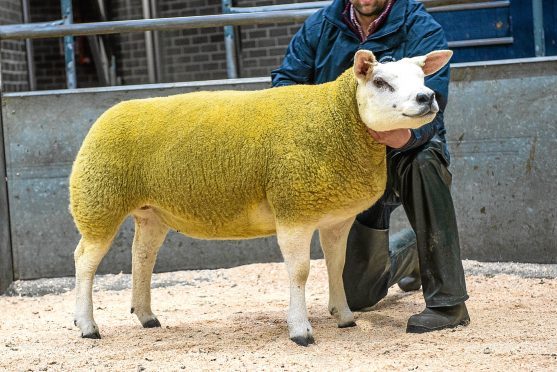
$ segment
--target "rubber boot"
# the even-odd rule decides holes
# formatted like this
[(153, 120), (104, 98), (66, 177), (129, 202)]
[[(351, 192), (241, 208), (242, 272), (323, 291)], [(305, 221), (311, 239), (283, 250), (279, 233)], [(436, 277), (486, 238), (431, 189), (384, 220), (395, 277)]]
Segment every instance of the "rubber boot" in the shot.
[(399, 232), (392, 235), (389, 241), (389, 246), (391, 265), (391, 275), (389, 283), (389, 287), (397, 283), (400, 288), (406, 292), (419, 290), (421, 286), (421, 281), (419, 267), (419, 261), (416, 243), (416, 235), (412, 229), (404, 229)]
[(360, 223), (355, 221), (348, 238), (346, 258), (343, 279), (348, 304), (352, 311), (365, 310), (374, 305), (387, 295), (389, 287), (393, 285), (403, 278), (407, 277), (413, 273), (418, 265), (418, 255), (415, 244), (415, 233), (410, 229), (405, 229), (389, 238), (389, 231), (370, 228)]
[(401, 279), (398, 283), (399, 288), (405, 292), (416, 291), (420, 289), (421, 287), (421, 280), (419, 270), (419, 263), (418, 263), (415, 268), (415, 269), (410, 275), (405, 277)]
[(379, 230), (367, 227), (355, 220), (348, 237), (345, 265), (343, 273), (343, 279), (347, 302), (351, 310), (355, 311), (365, 309), (374, 305), (380, 300), (385, 297), (388, 291), (388, 286), (390, 275), (390, 264), (388, 246), (388, 230)]
[(445, 307), (427, 308), (423, 311), (410, 317), (407, 324), (406, 333), (423, 333), (456, 327), (460, 325), (467, 326), (470, 322), (470, 318), (465, 304), (462, 303), (454, 306)]

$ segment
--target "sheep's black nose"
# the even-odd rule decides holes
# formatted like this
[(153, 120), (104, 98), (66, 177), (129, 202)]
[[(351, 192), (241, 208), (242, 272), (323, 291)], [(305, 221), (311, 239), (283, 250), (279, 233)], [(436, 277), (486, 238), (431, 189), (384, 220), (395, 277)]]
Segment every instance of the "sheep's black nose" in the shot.
[(421, 104), (431, 104), (433, 101), (434, 97), (434, 93), (426, 94), (422, 93), (418, 93), (416, 97), (417, 102)]

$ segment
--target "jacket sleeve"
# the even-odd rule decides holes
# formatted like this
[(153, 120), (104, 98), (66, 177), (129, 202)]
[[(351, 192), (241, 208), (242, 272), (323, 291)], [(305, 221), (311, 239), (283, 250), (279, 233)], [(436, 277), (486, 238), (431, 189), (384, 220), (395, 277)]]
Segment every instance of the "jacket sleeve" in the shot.
[[(418, 147), (429, 141), (435, 134), (439, 134), (443, 139), (445, 134), (444, 119), (443, 113), (447, 104), (450, 75), (450, 68), (448, 63), (441, 70), (425, 78), (425, 85), (434, 91), (440, 110), (433, 121), (417, 129), (413, 129), (410, 141), (399, 151), (407, 151)], [(411, 57), (423, 55), (435, 50), (448, 49), (447, 42), (443, 31), (440, 25), (422, 9), (417, 12), (424, 14), (415, 15), (415, 21), (409, 26), (408, 33), (408, 37), (406, 49), (406, 56)]]
[(288, 47), (283, 61), (280, 67), (271, 72), (272, 82), (272, 86), (275, 87), (296, 84), (312, 84), (314, 81), (314, 71), (315, 51), (319, 36), (318, 28), (322, 17), (322, 11), (318, 11), (307, 19), (299, 31), (293, 37)]

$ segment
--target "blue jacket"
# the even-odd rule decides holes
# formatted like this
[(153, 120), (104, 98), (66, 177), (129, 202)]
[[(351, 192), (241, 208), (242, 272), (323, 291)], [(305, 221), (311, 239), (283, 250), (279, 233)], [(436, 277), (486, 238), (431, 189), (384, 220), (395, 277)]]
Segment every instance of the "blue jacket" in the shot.
[[(425, 54), (437, 49), (449, 49), (441, 26), (426, 11), (423, 5), (415, 0), (396, 0), (386, 21), (381, 28), (371, 35), (362, 43), (359, 38), (342, 20), (342, 13), (348, 0), (335, 0), (331, 5), (318, 11), (308, 18), (290, 42), (282, 65), (272, 72), (272, 86), (280, 86), (294, 84), (317, 84), (332, 81), (352, 65), (355, 52), (360, 49), (372, 50), (379, 62), (386, 62)], [(436, 134), (444, 141), (445, 130), (443, 120), (443, 112), (447, 103), (449, 79), (449, 64), (435, 74), (426, 78), (425, 85), (435, 91), (440, 110), (436, 117), (432, 122), (412, 131), (412, 137), (409, 142), (401, 151), (415, 148), (427, 142)]]

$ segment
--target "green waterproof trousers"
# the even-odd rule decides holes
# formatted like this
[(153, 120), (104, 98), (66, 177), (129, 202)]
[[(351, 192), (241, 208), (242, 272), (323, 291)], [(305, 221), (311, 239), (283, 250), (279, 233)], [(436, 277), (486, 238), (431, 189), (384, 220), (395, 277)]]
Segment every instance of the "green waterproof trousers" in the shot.
[[(424, 298), (427, 307), (441, 307), (457, 305), (468, 299), (460, 253), (459, 239), (455, 214), (450, 188), (452, 176), (448, 169), (449, 161), (444, 142), (436, 136), (424, 145), (410, 151), (402, 152), (390, 150), (387, 154), (388, 178), (386, 192), (379, 201), (366, 211), (358, 215), (349, 235), (343, 279), (348, 303), (352, 310), (359, 310), (372, 306), (386, 296), (388, 288), (406, 275), (410, 275), (416, 264), (415, 260), (418, 258)], [(408, 244), (412, 237), (407, 233), (400, 234), (389, 244), (388, 233), (390, 213), (401, 204), (415, 233), (416, 244)]]

